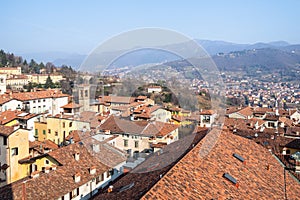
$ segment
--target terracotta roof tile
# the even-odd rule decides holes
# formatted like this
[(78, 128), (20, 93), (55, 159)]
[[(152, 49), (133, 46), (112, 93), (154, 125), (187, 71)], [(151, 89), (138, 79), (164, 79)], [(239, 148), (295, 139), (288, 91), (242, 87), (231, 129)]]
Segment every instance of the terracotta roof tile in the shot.
[[(232, 134), (227, 132), (222, 132), (215, 145), (208, 155), (201, 158), (200, 153), (206, 139), (203, 140), (190, 152), (180, 161), (144, 195), (142, 199), (169, 199), (173, 198), (182, 199), (194, 198), (211, 199), (274, 199), (284, 199), (285, 195), (283, 188), (285, 187), (284, 180), (283, 168), (277, 160), (264, 148), (252, 141)], [(286, 195), (288, 199), (297, 199), (300, 184), (286, 171), (286, 185), (287, 191)], [(223, 177), (223, 173), (228, 173), (237, 180), (239, 187)], [(244, 158), (246, 162), (244, 164), (232, 155), (236, 153)]]
[(8, 136), (14, 132), (14, 127), (0, 125), (0, 135), (8, 137), (6, 136)]
[[(162, 148), (164, 153), (154, 153), (143, 162), (134, 169), (122, 177), (112, 184), (114, 189), (112, 193), (107, 193), (106, 187), (101, 191), (92, 199), (108, 199), (112, 200), (127, 199), (140, 199), (160, 178), (160, 176), (164, 175), (169, 170), (188, 152), (206, 135), (207, 129), (204, 129), (199, 132), (191, 134)], [(123, 187), (131, 184), (134, 183), (134, 184), (130, 189), (126, 190), (120, 191)]]
[(69, 95), (61, 93), (61, 91), (50, 89), (52, 90), (45, 90), (33, 92), (12, 93), (12, 98), (22, 101), (34, 100), (35, 99), (53, 98), (68, 97)]
[(12, 96), (13, 95), (5, 94), (1, 94), (0, 97), (0, 105), (2, 105), (14, 99)]
[(66, 109), (78, 108), (82, 107), (82, 106), (73, 102), (71, 102), (63, 106), (60, 107), (63, 108), (68, 108)]
[(166, 135), (172, 131), (178, 128), (180, 126), (176, 125), (157, 121), (152, 122), (144, 121), (132, 121), (121, 119), (117, 117), (113, 116), (110, 116), (100, 127), (101, 130), (109, 130), (113, 133), (121, 134), (124, 133), (131, 134), (135, 134), (149, 136), (156, 136), (160, 137)]
[[(39, 177), (35, 178), (27, 179), (25, 184), (23, 181), (18, 181), (8, 185), (0, 188), (0, 199), (24, 199), (24, 191), (23, 187), (26, 186), (26, 199), (58, 199), (63, 195), (68, 193), (82, 185), (88, 181), (98, 176), (108, 170), (109, 168), (102, 163), (97, 159), (94, 158), (84, 146), (78, 143), (76, 143), (56, 150), (49, 153), (49, 155), (59, 162), (62, 165), (58, 166), (56, 170), (52, 170), (48, 173), (40, 173)], [(76, 183), (73, 176), (77, 173), (81, 174), (80, 182)], [(96, 167), (97, 169), (95, 174), (90, 174), (88, 170), (92, 167)], [(80, 155), (79, 161), (75, 160), (73, 155), (79, 151)]]
[(136, 98), (132, 97), (118, 96), (100, 96), (99, 98), (99, 102), (104, 103), (116, 103), (125, 104), (129, 104), (135, 101), (133, 100)]

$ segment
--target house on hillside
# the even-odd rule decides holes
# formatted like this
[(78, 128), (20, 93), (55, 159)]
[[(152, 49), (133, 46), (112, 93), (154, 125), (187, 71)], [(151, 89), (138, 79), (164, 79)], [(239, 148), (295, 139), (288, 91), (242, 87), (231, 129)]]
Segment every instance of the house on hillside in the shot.
[(250, 107), (245, 107), (231, 113), (229, 113), (227, 114), (229, 118), (234, 118), (245, 119), (249, 119), (253, 118), (253, 109)]
[(200, 127), (211, 127), (214, 122), (215, 122), (216, 114), (213, 110), (203, 110), (199, 113), (200, 119)]

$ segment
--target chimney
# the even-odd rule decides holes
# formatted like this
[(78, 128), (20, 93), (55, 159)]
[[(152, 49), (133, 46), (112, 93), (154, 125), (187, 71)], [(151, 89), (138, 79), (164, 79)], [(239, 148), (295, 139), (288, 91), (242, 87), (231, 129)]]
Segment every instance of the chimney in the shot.
[(35, 178), (39, 177), (39, 171), (35, 171), (33, 172), (32, 172), (30, 176), (31, 178)]
[(80, 155), (80, 153), (78, 152), (74, 154), (74, 159), (77, 161), (79, 161)]
[(99, 153), (100, 151), (100, 149), (99, 144), (92, 144), (92, 149), (95, 153)]
[(75, 175), (74, 173), (73, 179), (74, 177), (74, 181), (77, 183), (80, 182), (81, 178), (80, 174), (78, 171)]
[(111, 193), (113, 190), (113, 185), (110, 185), (108, 189), (108, 193)]
[(96, 173), (96, 167), (94, 166), (90, 168), (89, 171), (91, 175)]
[(44, 173), (49, 173), (50, 171), (50, 167), (48, 166), (44, 168)]
[(51, 167), (51, 168), (54, 172), (57, 168), (57, 165), (53, 164)]

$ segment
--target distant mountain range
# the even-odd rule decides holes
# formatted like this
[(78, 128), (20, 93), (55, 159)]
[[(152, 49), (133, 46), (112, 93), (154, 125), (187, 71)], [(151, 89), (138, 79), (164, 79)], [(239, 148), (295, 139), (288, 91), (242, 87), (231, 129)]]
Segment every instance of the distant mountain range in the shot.
[(248, 50), (266, 48), (279, 49), (283, 49), (294, 45), (291, 45), (288, 43), (284, 41), (278, 41), (267, 43), (263, 43), (261, 42), (253, 44), (240, 44), (222, 41), (201, 40), (195, 40), (211, 55), (213, 55), (221, 52), (226, 53), (232, 52), (233, 51), (237, 51)]
[[(300, 45), (292, 45), (284, 41), (278, 41), (267, 43), (243, 44), (239, 44), (222, 41), (200, 40), (194, 40), (197, 42), (212, 56), (218, 66), (222, 67), (222, 69), (229, 69), (238, 66), (251, 65), (280, 66), (293, 66), (300, 62)], [(118, 66), (116, 67), (121, 67), (130, 65), (134, 66), (149, 63), (159, 63), (173, 61), (179, 58), (167, 52), (155, 51), (147, 49), (134, 53), (129, 53), (128, 55), (124, 56), (114, 63)], [(78, 69), (81, 64), (88, 55), (75, 54), (60, 52), (41, 52), (39, 53), (22, 54), (24, 55), (20, 55), (27, 59), (31, 59), (32, 58), (39, 62), (43, 61), (45, 63), (49, 61), (57, 66), (66, 65), (71, 66), (75, 69)], [(239, 53), (231, 54), (231, 56), (219, 56), (224, 54), (228, 54), (231, 52), (238, 52), (238, 50), (245, 53)], [(113, 54), (113, 52), (109, 52), (109, 54)], [(172, 45), (176, 47), (176, 44)]]

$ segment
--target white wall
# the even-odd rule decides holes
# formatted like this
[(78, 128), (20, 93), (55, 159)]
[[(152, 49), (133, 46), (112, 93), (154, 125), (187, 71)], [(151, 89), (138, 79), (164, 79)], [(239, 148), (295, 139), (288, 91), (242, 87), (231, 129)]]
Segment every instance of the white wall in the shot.
[(11, 100), (7, 102), (2, 105), (0, 111), (3, 111), (11, 109), (12, 110), (17, 110), (15, 109), (19, 106), (18, 105), (22, 108), (22, 102), (14, 99)]
[(55, 115), (60, 113), (63, 112), (63, 108), (60, 108), (63, 106), (67, 104), (68, 102), (68, 97), (63, 97), (59, 98), (52, 98), (38, 99), (27, 101), (29, 102), (30, 110), (29, 112), (32, 113), (42, 113), (48, 110), (50, 114)]

